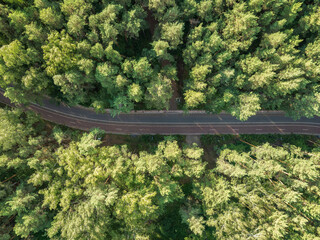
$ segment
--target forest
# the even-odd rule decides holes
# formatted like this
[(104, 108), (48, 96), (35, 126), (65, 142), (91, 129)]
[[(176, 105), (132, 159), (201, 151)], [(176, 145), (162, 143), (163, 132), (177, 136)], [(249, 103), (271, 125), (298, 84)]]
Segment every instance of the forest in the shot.
[(95, 108), (98, 112), (110, 107), (115, 114), (142, 109), (181, 109), (187, 111), (194, 109), (215, 113), (226, 111), (241, 120), (245, 120), (260, 110), (282, 110), (295, 119), (320, 115), (320, 91), (319, 87), (320, 61), (319, 35), (320, 27), (320, 1), (304, 0), (51, 0), (3, 0), (0, 4), (0, 86), (13, 102), (25, 104), (40, 101), (42, 96), (47, 95), (73, 105), (77, 104)]
[[(136, 137), (126, 144), (105, 144), (105, 133), (97, 128), (89, 132), (82, 132), (45, 122), (32, 112), (24, 112), (20, 109), (0, 109), (0, 240), (25, 239), (67, 239), (93, 239), (182, 240), (227, 240), (244, 239), (273, 240), (320, 240), (320, 140), (313, 136), (287, 135), (202, 136), (203, 147), (185, 144), (182, 136), (146, 136)], [(206, 152), (205, 148), (209, 148), (211, 152)]]
[[(0, 87), (11, 101), (24, 106), (32, 102), (40, 103), (45, 95), (66, 104), (92, 107), (99, 113), (109, 107), (114, 115), (135, 110), (204, 110), (209, 113), (227, 112), (244, 121), (260, 110), (283, 110), (293, 118), (320, 116), (320, 1), (304, 0), (1, 0), (0, 5)], [(317, 136), (281, 135), (247, 135), (201, 136), (201, 145), (187, 144), (184, 136), (130, 136), (122, 137), (107, 134), (98, 128), (85, 132), (46, 122), (34, 113), (21, 108), (7, 108), (0, 105), (0, 240), (83, 240), (127, 239), (146, 240), (271, 240), (320, 240), (320, 140)], [(113, 139), (111, 143), (106, 142), (107, 138)]]

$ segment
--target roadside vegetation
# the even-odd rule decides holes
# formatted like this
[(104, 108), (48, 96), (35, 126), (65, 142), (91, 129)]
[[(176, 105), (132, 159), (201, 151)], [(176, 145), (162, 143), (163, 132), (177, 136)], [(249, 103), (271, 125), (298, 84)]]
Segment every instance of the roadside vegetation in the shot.
[[(71, 104), (79, 104), (93, 107), (98, 111), (108, 108), (113, 109), (113, 113), (127, 112), (134, 109), (200, 109), (216, 113), (224, 110), (244, 121), (261, 109), (268, 110), (284, 110), (293, 118), (310, 117), (320, 114), (319, 65), (319, 32), (320, 6), (319, 1), (285, 0), (231, 0), (225, 1), (203, 0), (116, 0), (58, 0), (54, 1), (42, 0), (4, 0), (0, 5), (0, 86), (12, 101), (22, 103), (40, 100), (42, 95), (47, 94)], [(182, 99), (178, 106), (175, 102), (176, 98)]]
[[(92, 107), (99, 112), (109, 107), (113, 115), (134, 110), (161, 109), (203, 110), (213, 113), (225, 111), (244, 121), (260, 110), (283, 110), (293, 118), (320, 116), (320, 36), (320, 2), (309, 0), (75, 0), (3, 0), (0, 4), (0, 86), (13, 103), (40, 102), (44, 94), (68, 104)], [(317, 136), (295, 135), (202, 135), (200, 146), (187, 144), (184, 136), (123, 136), (107, 135), (99, 129), (83, 132), (42, 121), (36, 113), (0, 106), (0, 240), (29, 239), (48, 240), (99, 239), (174, 240), (232, 240), (241, 239), (270, 240), (320, 240), (320, 140)]]
[[(107, 141), (104, 132), (94, 129), (88, 133), (77, 131), (45, 122), (32, 112), (23, 112), (18, 109), (0, 109), (0, 240), (19, 239), (167, 239), (222, 239), (287, 239), (320, 239), (320, 191), (319, 187), (320, 175), (320, 140), (315, 136), (283, 135), (202, 136), (202, 148), (195, 145), (187, 145), (183, 136), (130, 136), (112, 138), (127, 144), (116, 145)], [(207, 161), (206, 154), (211, 158)]]

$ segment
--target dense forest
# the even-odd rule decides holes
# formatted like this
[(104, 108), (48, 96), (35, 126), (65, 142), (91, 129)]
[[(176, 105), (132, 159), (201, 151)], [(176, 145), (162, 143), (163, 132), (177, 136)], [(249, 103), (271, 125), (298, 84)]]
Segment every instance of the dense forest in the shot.
[[(1, 0), (0, 5), (0, 87), (12, 102), (25, 105), (31, 102), (40, 102), (44, 95), (72, 105), (80, 104), (102, 113), (106, 107), (112, 109), (112, 114), (142, 109), (203, 110), (213, 113), (225, 111), (244, 121), (260, 110), (283, 110), (293, 118), (320, 116), (320, 1), (304, 0)], [(0, 240), (36, 239), (41, 240), (75, 239), (102, 240), (106, 239), (167, 240), (233, 240), (252, 239), (320, 240), (320, 139), (314, 136), (202, 136), (202, 146), (187, 144), (183, 136), (127, 136), (126, 143), (106, 144), (106, 134), (99, 129), (83, 132), (45, 122), (34, 113), (17, 108), (0, 108)]]
[[(320, 51), (320, 5), (319, 1), (304, 0), (95, 0), (3, 0), (0, 6), (0, 86), (11, 100), (18, 103), (26, 103), (40, 100), (42, 95), (49, 95), (71, 104), (78, 104), (94, 107), (98, 112), (110, 107), (115, 114), (136, 109), (200, 109), (215, 113), (225, 110), (243, 121), (261, 109), (270, 110), (283, 110), (293, 117), (320, 115), (320, 91), (319, 87)], [(177, 105), (176, 99), (182, 99)]]
[(320, 141), (313, 137), (293, 138), (295, 145), (283, 140), (285, 136), (273, 139), (276, 144), (262, 143), (258, 145), (256, 136), (250, 140), (250, 136), (232, 144), (226, 145), (226, 137), (204, 136), (204, 141), (215, 150), (214, 166), (204, 159), (204, 149), (194, 145), (187, 145), (177, 137), (171, 136), (156, 141), (156, 136), (149, 137), (143, 136), (145, 143), (137, 146), (129, 145), (103, 145), (103, 131), (95, 129), (88, 133), (83, 133), (59, 126), (54, 126), (41, 120), (33, 112), (23, 112), (18, 109), (0, 109), (0, 240), (23, 239), (138, 239), (142, 240), (153, 239), (191, 240), (202, 239), (257, 239), (320, 240)]

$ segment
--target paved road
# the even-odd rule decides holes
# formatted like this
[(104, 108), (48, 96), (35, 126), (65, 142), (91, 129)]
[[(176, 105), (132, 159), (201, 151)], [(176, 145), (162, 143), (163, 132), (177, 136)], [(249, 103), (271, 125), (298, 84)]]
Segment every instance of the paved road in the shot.
[[(190, 135), (213, 134), (264, 134), (268, 133), (291, 134), (289, 133), (303, 134), (320, 135), (320, 117), (316, 117), (311, 119), (303, 118), (297, 121), (295, 121), (290, 118), (286, 117), (284, 113), (276, 111), (266, 111), (260, 112), (255, 116), (250, 118), (248, 121), (242, 122), (236, 119), (229, 114), (219, 114), (217, 115), (209, 114), (199, 111), (192, 111), (188, 114), (185, 114), (181, 111), (176, 112), (170, 111), (140, 111), (128, 114), (120, 114), (114, 118), (107, 112), (103, 114), (97, 114), (92, 109), (81, 107), (70, 107), (62, 104), (58, 105), (49, 99), (45, 99), (42, 105), (35, 104), (31, 104), (28, 108), (40, 114), (42, 118), (51, 122), (68, 126), (77, 129), (88, 130), (94, 127), (98, 127), (104, 130), (108, 133), (119, 134), (159, 134), (166, 135), (175, 134)], [(10, 100), (4, 97), (0, 90), (0, 102), (11, 105)]]

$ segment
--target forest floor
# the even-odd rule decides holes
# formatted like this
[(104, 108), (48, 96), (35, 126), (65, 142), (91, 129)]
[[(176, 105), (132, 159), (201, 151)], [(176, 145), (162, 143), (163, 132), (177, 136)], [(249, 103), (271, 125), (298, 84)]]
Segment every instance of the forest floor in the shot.
[(179, 58), (177, 61), (177, 72), (178, 82), (175, 82), (176, 86), (177, 97), (178, 97), (180, 101), (179, 104), (182, 105), (183, 103), (183, 97), (182, 90), (184, 86), (183, 85), (184, 79), (186, 79), (188, 75), (188, 73), (184, 67), (184, 63), (182, 58)]
[(178, 110), (179, 108), (177, 100), (179, 101), (179, 105), (181, 105), (181, 100), (182, 102), (183, 98), (181, 91), (183, 88), (183, 81), (188, 73), (185, 71), (184, 64), (182, 59), (178, 59), (177, 64), (177, 73), (178, 81), (173, 80), (171, 81), (173, 93), (171, 98), (170, 101), (170, 110)]
[(201, 147), (201, 141), (200, 137), (202, 136), (198, 135), (187, 135), (186, 138), (186, 143), (191, 146), (191, 144), (192, 146), (194, 142), (195, 143), (200, 147)]
[(215, 151), (213, 145), (204, 145), (202, 147), (204, 151), (203, 160), (208, 163), (207, 168), (212, 169), (215, 167), (218, 156), (217, 151)]
[[(176, 99), (179, 98), (178, 85), (176, 81), (172, 79), (171, 82), (172, 96), (169, 102), (169, 110), (178, 110), (178, 105)], [(161, 65), (163, 69), (165, 66), (170, 64), (170, 62), (166, 60), (165, 60), (161, 62)]]
[(171, 81), (173, 93), (171, 98), (170, 101), (170, 105), (169, 110), (178, 110), (178, 105), (176, 99), (179, 98), (178, 88), (177, 84), (178, 85), (176, 81), (173, 80)]
[(121, 145), (128, 144), (130, 141), (130, 137), (126, 135), (122, 135), (106, 134), (102, 141), (102, 146), (106, 146)]
[(152, 36), (154, 35), (154, 33), (155, 29), (158, 24), (158, 22), (154, 17), (152, 11), (146, 8), (144, 9), (147, 11), (147, 15), (146, 20), (148, 22), (150, 31)]

